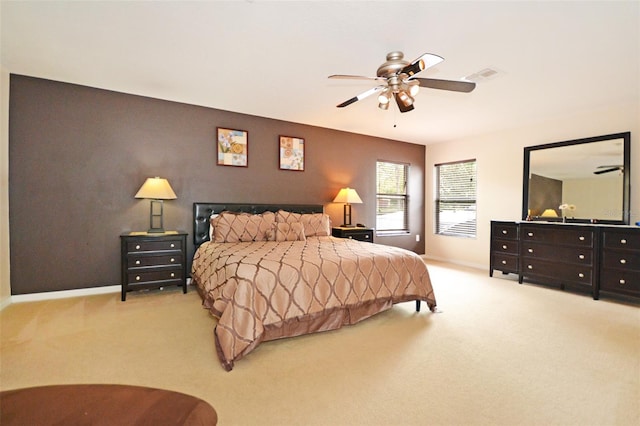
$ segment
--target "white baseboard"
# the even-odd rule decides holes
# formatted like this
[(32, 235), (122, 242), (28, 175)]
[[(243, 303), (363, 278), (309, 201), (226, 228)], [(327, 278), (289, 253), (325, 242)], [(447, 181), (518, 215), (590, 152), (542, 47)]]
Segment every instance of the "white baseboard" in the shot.
[[(97, 287), (59, 291), (36, 293), (20, 295), (13, 295), (0, 303), (0, 310), (13, 303), (17, 303), (38, 301), (58, 299), (76, 297), (96, 295), (102, 294), (117, 293), (121, 292), (121, 285), (113, 285), (111, 286)], [(191, 285), (191, 278), (187, 278), (187, 285)]]

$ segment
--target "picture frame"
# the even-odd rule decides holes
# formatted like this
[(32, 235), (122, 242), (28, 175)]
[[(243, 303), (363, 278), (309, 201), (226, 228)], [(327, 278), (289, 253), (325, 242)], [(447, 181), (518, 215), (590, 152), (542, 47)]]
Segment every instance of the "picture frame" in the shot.
[(217, 151), (217, 165), (225, 166), (248, 167), (248, 132), (243, 130), (231, 129), (227, 128), (217, 127), (216, 141)]
[(304, 171), (305, 167), (305, 139), (291, 136), (279, 135), (279, 167), (281, 170), (300, 171)]

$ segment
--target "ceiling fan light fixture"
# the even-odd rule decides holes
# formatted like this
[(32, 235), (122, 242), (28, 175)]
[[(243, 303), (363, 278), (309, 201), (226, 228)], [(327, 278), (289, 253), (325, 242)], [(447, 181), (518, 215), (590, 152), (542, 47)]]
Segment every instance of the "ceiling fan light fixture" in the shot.
[(420, 89), (419, 82), (419, 81), (414, 80), (409, 82), (409, 95), (413, 97), (415, 97), (418, 93)]
[(388, 101), (385, 103), (380, 102), (378, 106), (381, 110), (388, 110), (389, 108), (389, 103)]
[(404, 106), (407, 107), (411, 106), (413, 104), (414, 100), (406, 91), (403, 90), (398, 93), (398, 97)]
[(390, 101), (390, 95), (389, 90), (385, 90), (385, 91), (381, 93), (378, 97), (378, 100), (380, 104), (388, 104)]

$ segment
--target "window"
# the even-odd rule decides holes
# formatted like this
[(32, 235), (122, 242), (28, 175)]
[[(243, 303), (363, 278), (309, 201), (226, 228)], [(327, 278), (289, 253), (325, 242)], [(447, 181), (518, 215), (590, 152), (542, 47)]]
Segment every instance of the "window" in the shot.
[(435, 165), (436, 179), (435, 223), (437, 234), (464, 237), (476, 237), (476, 159), (452, 163)]
[(409, 166), (407, 164), (378, 161), (376, 172), (377, 181), (376, 190), (377, 203), (376, 218), (376, 230), (379, 232), (408, 232), (408, 205), (407, 184), (408, 170)]

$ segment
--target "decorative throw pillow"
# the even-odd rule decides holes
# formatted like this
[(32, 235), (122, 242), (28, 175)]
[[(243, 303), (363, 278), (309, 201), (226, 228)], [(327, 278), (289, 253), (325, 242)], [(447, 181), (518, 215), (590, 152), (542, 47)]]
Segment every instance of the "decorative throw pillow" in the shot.
[(306, 241), (303, 224), (299, 222), (295, 223), (275, 223), (274, 229), (275, 233), (275, 241), (281, 242), (284, 241)]
[(238, 242), (261, 241), (266, 240), (266, 232), (272, 225), (275, 221), (275, 214), (271, 212), (267, 212), (260, 214), (239, 213), (224, 211), (218, 217), (212, 220), (214, 228), (213, 233), (214, 237), (213, 241), (218, 243), (225, 242)]
[(218, 217), (220, 215), (216, 213), (212, 213), (209, 218), (209, 239), (210, 241), (214, 241), (214, 227), (215, 227), (214, 223), (214, 219)]
[(331, 235), (331, 221), (329, 215), (322, 213), (313, 213), (303, 214), (290, 212), (282, 210), (279, 210), (276, 214), (276, 222), (285, 223), (292, 223), (299, 222), (303, 224), (305, 237), (318, 236), (327, 236)]

